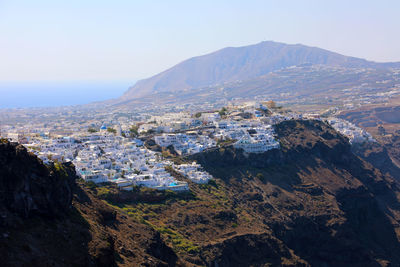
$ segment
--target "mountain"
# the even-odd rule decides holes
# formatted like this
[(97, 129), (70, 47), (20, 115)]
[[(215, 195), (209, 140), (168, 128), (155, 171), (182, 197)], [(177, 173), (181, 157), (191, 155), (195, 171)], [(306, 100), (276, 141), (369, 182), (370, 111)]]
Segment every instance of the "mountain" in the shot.
[(293, 45), (268, 41), (257, 44), (241, 47), (228, 47), (206, 55), (191, 58), (180, 63), (167, 70), (147, 79), (140, 80), (121, 97), (120, 101), (124, 101), (158, 93), (195, 89), (199, 88), (223, 83), (253, 79), (277, 70), (292, 66), (297, 66), (305, 64), (333, 66), (352, 68), (377, 68), (400, 67), (400, 63), (378, 63), (352, 57), (342, 55), (322, 49), (298, 44)]
[(385, 174), (354, 153), (348, 139), (321, 121), (290, 120), (275, 125), (282, 149), (275, 149), (259, 154), (245, 154), (228, 143), (224, 146), (189, 156), (174, 159), (182, 162), (195, 160), (216, 178), (210, 184), (195, 184), (172, 169), (168, 169), (174, 177), (189, 182), (190, 193), (178, 193), (134, 187), (132, 191), (121, 191), (111, 185), (100, 187), (78, 181), (70, 164), (43, 165), (37, 157), (27, 152), (23, 146), (5, 141), (0, 141), (0, 253), (3, 266), (373, 266), (400, 266), (400, 183), (389, 172)]

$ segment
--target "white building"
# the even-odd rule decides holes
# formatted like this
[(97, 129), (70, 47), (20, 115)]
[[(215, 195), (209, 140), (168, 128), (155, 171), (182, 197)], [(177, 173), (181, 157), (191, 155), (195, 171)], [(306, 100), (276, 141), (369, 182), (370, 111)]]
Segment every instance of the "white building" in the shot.
[(258, 140), (249, 136), (250, 135), (245, 135), (247, 136), (244, 136), (238, 141), (234, 144), (234, 147), (238, 149), (242, 149), (247, 153), (262, 153), (272, 149), (277, 149), (281, 146), (278, 144), (280, 143), (275, 140), (268, 139), (268, 141), (266, 140)]

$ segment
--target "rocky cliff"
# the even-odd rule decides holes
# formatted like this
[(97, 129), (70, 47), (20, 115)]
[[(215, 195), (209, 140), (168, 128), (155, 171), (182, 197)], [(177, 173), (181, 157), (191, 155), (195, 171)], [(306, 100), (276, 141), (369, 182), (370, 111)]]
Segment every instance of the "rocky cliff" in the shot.
[(61, 216), (65, 214), (65, 210), (69, 209), (72, 201), (74, 187), (76, 178), (74, 166), (69, 163), (61, 164), (57, 163), (47, 167), (36, 157), (28, 153), (24, 146), (13, 143), (4, 140), (0, 142), (0, 206), (3, 212), (7, 211), (16, 213), (25, 218), (30, 217), (35, 214), (52, 217), (57, 216)]
[(150, 227), (130, 220), (126, 215), (120, 213), (91, 194), (90, 190), (81, 183), (76, 184), (75, 167), (69, 163), (62, 164), (56, 163), (49, 166), (44, 165), (35, 155), (31, 154), (21, 145), (0, 140), (0, 250), (1, 266), (115, 266), (119, 265), (132, 266), (144, 264), (151, 266), (172, 266), (177, 264), (178, 258), (171, 248), (165, 245), (159, 233)]
[[(358, 144), (354, 145), (352, 149), (355, 154), (358, 155), (378, 169), (383, 173), (387, 173), (400, 182), (400, 169), (393, 161), (395, 158), (392, 159), (387, 147), (389, 147), (390, 145), (385, 146), (377, 142), (373, 143), (366, 143)], [(394, 141), (393, 142), (389, 149), (393, 150), (391, 152), (396, 150), (396, 145)]]

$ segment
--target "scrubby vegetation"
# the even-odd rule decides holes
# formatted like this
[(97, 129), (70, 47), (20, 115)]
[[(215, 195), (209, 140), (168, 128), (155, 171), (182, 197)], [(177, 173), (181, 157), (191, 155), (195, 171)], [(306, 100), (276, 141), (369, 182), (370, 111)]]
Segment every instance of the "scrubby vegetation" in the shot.
[(217, 140), (217, 146), (222, 147), (229, 146), (236, 142), (236, 140), (230, 139), (221, 139)]
[(139, 129), (138, 125), (132, 125), (130, 129), (129, 129), (131, 137), (135, 137), (139, 135), (138, 130)]
[(167, 227), (156, 227), (155, 230), (159, 231), (163, 236), (166, 240), (168, 242), (172, 244), (173, 248), (175, 248), (176, 252), (181, 253), (185, 253), (194, 254), (199, 252), (200, 251), (200, 247), (196, 245), (188, 239), (179, 233)]
[(64, 178), (68, 176), (64, 166), (63, 167), (62, 163), (56, 161), (55, 163), (54, 161), (54, 166), (55, 170), (58, 174), (59, 175)]
[(222, 110), (219, 111), (219, 115), (222, 117), (227, 115), (227, 109), (228, 108), (224, 107), (220, 109)]
[(108, 127), (107, 130), (107, 132), (111, 133), (116, 134), (116, 130), (114, 128)]

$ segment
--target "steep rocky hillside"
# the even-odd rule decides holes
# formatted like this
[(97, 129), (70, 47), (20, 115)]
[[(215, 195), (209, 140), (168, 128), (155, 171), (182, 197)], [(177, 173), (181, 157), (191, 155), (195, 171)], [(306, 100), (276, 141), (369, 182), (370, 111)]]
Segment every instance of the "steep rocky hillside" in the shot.
[(75, 176), (75, 168), (70, 164), (56, 164), (48, 168), (36, 157), (27, 153), (26, 148), (15, 143), (10, 143), (4, 140), (0, 140), (0, 206), (1, 212), (12, 212), (24, 218), (30, 217), (36, 214), (49, 217), (61, 217), (70, 205), (72, 200)]
[(277, 125), (276, 130), (281, 139), (282, 151), (270, 151), (262, 155), (250, 155), (246, 158), (241, 152), (229, 147), (194, 156), (210, 172), (217, 177), (221, 177), (229, 187), (234, 203), (239, 206), (238, 211), (251, 213), (252, 225), (241, 224), (235, 229), (255, 230), (254, 225), (261, 225), (271, 231), (271, 235), (280, 240), (296, 255), (313, 266), (369, 266), (393, 264), (398, 266), (400, 249), (398, 224), (400, 218), (399, 185), (389, 174), (383, 175), (371, 165), (354, 155), (346, 139), (321, 122), (289, 121)]
[[(43, 215), (39, 212), (26, 215), (1, 202), (6, 215), (1, 217), (0, 256), (8, 265), (65, 266), (141, 266), (179, 265), (183, 266), (400, 266), (400, 185), (388, 172), (384, 174), (353, 153), (347, 139), (321, 121), (287, 121), (276, 125), (276, 131), (280, 138), (282, 148), (261, 154), (246, 155), (230, 146), (214, 149), (179, 160), (196, 160), (217, 179), (206, 185), (193, 184), (189, 180), (190, 193), (159, 192), (143, 188), (136, 188), (131, 192), (121, 192), (112, 186), (102, 188), (79, 184), (75, 187), (71, 208), (67, 208), (58, 217)], [(41, 177), (52, 176), (51, 167), (46, 169)], [(182, 180), (187, 179), (169, 168), (171, 174)], [(9, 169), (0, 164), (1, 171)], [(14, 146), (11, 156), (18, 150)]]
[(374, 136), (378, 142), (378, 144), (370, 144), (366, 147), (357, 148), (356, 152), (377, 167), (381, 169), (383, 168), (385, 172), (388, 171), (400, 180), (400, 109), (399, 102), (400, 98), (396, 97), (383, 105), (369, 105), (353, 110), (345, 111), (340, 113), (340, 117), (351, 122), (359, 127), (363, 128)]
[(93, 196), (84, 185), (75, 183), (76, 177), (74, 167), (69, 164), (57, 164), (46, 168), (36, 156), (29, 154), (23, 146), (1, 140), (0, 145), (0, 250), (1, 266), (135, 266), (139, 265), (156, 266), (163, 266), (179, 264), (177, 256), (161, 239), (160, 234), (148, 226), (134, 221), (130, 219)]
[[(399, 157), (400, 155), (398, 152), (399, 148), (398, 141), (396, 144), (396, 134), (392, 138), (392, 145), (387, 144), (386, 146), (379, 142), (371, 143), (367, 143), (357, 144), (353, 146), (353, 152), (368, 162), (373, 166), (381, 171), (381, 173), (387, 173), (400, 182), (400, 169), (396, 161), (396, 156)], [(392, 153), (397, 150), (397, 153)], [(388, 147), (390, 147), (388, 151)]]

